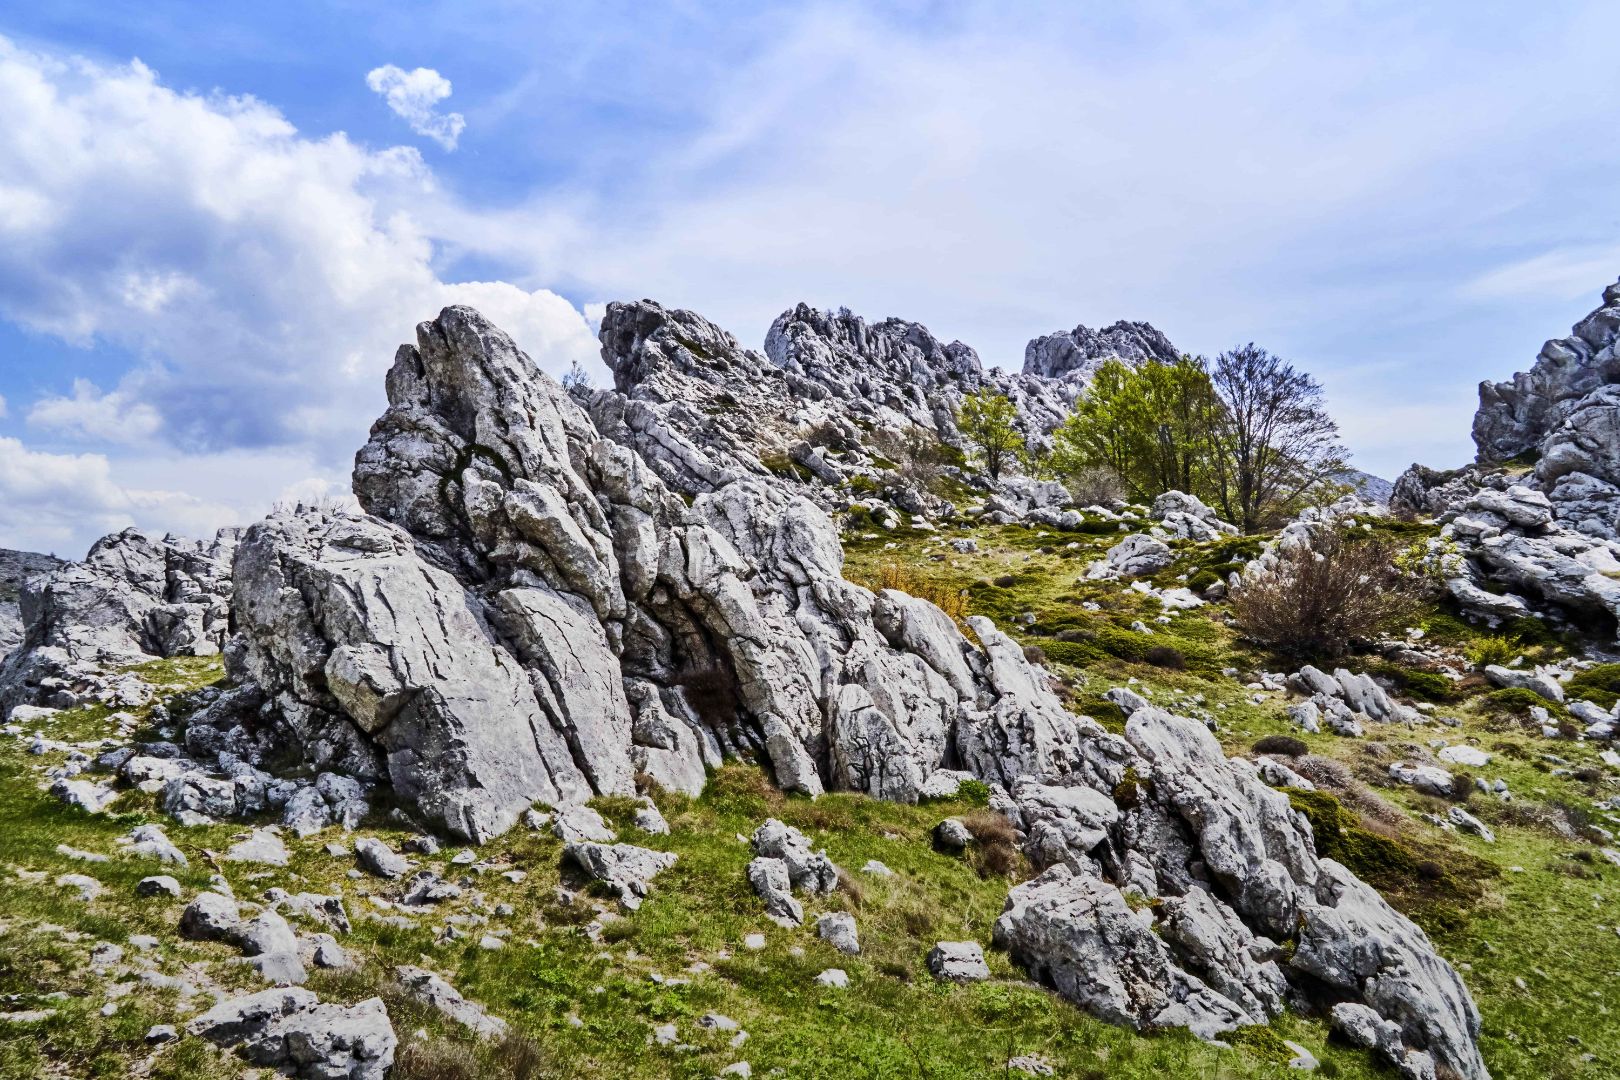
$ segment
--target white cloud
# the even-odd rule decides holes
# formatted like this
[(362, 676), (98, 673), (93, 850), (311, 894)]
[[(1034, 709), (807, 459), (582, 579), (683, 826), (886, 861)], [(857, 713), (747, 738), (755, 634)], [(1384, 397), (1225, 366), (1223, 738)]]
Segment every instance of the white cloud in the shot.
[(32, 450), (15, 438), (0, 437), (0, 502), (8, 511), (0, 521), (0, 546), (51, 552), (67, 557), (81, 558), (93, 538), (134, 524), (157, 531), (184, 530), (200, 536), (240, 518), (238, 509), (188, 492), (127, 486), (115, 479), (113, 464), (102, 454), (55, 454)]
[(458, 112), (439, 114), (436, 109), (437, 104), (451, 95), (453, 85), (434, 69), (418, 67), (408, 72), (392, 63), (374, 69), (367, 74), (366, 81), (371, 90), (383, 97), (392, 111), (407, 121), (415, 133), (432, 139), (446, 150), (454, 150), (465, 125), (465, 118)]
[[(47, 396), (26, 410), (32, 427), (75, 444), (130, 443), (118, 462), (123, 491), (163, 488), (142, 473), (164, 448), (200, 455), (257, 453), (267, 468), (250, 472), (268, 496), (309, 475), (312, 461), (340, 483), (383, 402), (383, 377), (399, 342), (414, 341), (414, 326), (449, 303), (470, 301), (488, 309), (543, 368), (557, 375), (599, 351), (585, 316), (552, 292), (497, 283), (444, 281), (436, 269), (430, 226), (446, 202), (417, 152), (409, 148), (367, 149), (340, 135), (304, 138), (273, 107), (251, 98), (195, 95), (169, 90), (140, 62), (113, 66), (28, 52), (0, 37), (0, 94), (9, 116), (0, 133), (0, 315), (25, 328), (78, 344), (109, 343), (144, 359), (109, 388), (79, 381), (68, 396)], [(174, 490), (194, 490), (182, 475)]]
[(1536, 297), (1565, 300), (1593, 298), (1598, 287), (1612, 281), (1620, 270), (1620, 246), (1609, 245), (1599, 246), (1583, 245), (1552, 250), (1527, 258), (1513, 261), (1476, 276), (1458, 290), (1464, 298), (1483, 300), (1513, 300)]
[(0, 396), (0, 420), (6, 419), (8, 417), (9, 413), (8, 405), (4, 396)]
[(31, 426), (93, 442), (140, 443), (147, 441), (161, 429), (162, 419), (155, 408), (132, 397), (128, 391), (103, 392), (87, 379), (74, 379), (72, 397), (48, 397), (40, 399), (30, 408), (27, 419)]

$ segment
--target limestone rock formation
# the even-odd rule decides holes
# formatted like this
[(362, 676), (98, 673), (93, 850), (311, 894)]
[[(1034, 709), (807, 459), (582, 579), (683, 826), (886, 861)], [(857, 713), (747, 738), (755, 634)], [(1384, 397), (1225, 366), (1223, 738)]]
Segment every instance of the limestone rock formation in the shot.
[(19, 703), (69, 707), (90, 700), (119, 705), (141, 691), (131, 682), (106, 675), (106, 668), (136, 664), (158, 657), (216, 654), (229, 636), (230, 565), (238, 532), (224, 529), (209, 543), (168, 536), (155, 540), (132, 528), (97, 541), (83, 563), (67, 564), (21, 583), (19, 601), (23, 628), (21, 644), (0, 669), (0, 715)]
[(1604, 289), (1602, 305), (1575, 325), (1569, 337), (1546, 342), (1530, 371), (1517, 373), (1510, 381), (1481, 383), (1473, 430), (1481, 464), (1497, 464), (1517, 458), (1534, 459), (1534, 484), (1550, 497), (1559, 518), (1583, 533), (1606, 539), (1620, 539), (1620, 415), (1620, 283)]
[(397, 1041), (383, 1001), (374, 997), (348, 1007), (320, 1002), (315, 993), (299, 988), (269, 990), (224, 1001), (187, 1024), (188, 1033), (233, 1049), (251, 1064), (275, 1069), (282, 1075), (318, 1080), (383, 1080), (392, 1068)]
[[(698, 315), (645, 301), (609, 304), (602, 326), (603, 358), (614, 374), (614, 388), (580, 395), (601, 434), (634, 449), (668, 487), (687, 496), (711, 492), (741, 477), (768, 478), (831, 509), (849, 502), (846, 484), (879, 491), (886, 502), (907, 513), (951, 511), (912, 480), (895, 473), (879, 448), (893, 452), (915, 433), (959, 451), (965, 447), (954, 413), (965, 393), (990, 387), (1018, 405), (1018, 424), (1030, 443), (1043, 446), (1085, 386), (1096, 363), (1116, 354), (1133, 361), (1176, 354), (1174, 348), (1147, 324), (1119, 324), (1100, 334), (1084, 329), (1030, 343), (1035, 354), (1058, 356), (1044, 340), (1067, 341), (1063, 358), (1026, 363), (1021, 375), (985, 368), (975, 350), (959, 342), (943, 343), (920, 324), (892, 318), (871, 324), (846, 310), (826, 312), (801, 304), (777, 317), (766, 338), (764, 354), (742, 347), (731, 335)], [(1019, 503), (1015, 476), (988, 488)], [(1083, 352), (1087, 363), (1070, 362)]]
[[(1016, 959), (1097, 1014), (1141, 1028), (1185, 1026), (1209, 1037), (1269, 1018), (1286, 996), (1363, 1003), (1400, 1029), (1402, 1044), (1468, 1080), (1486, 1076), (1475, 1046), (1479, 1021), (1462, 983), (1418, 929), (1337, 864), (1317, 856), (1309, 825), (1249, 762), (1228, 759), (1203, 725), (1137, 702), (1121, 736), (1065, 709), (1045, 672), (987, 618), (971, 617), (972, 642), (939, 608), (898, 591), (870, 592), (843, 579), (840, 535), (805, 479), (777, 475), (758, 454), (764, 425), (835, 396), (824, 379), (872, 387), (839, 411), (917, 424), (916, 398), (896, 389), (922, 367), (973, 376), (969, 355), (905, 327), (797, 311), (774, 331), (766, 360), (698, 317), (644, 303), (610, 308), (601, 337), (619, 389), (574, 397), (536, 369), (507, 336), (469, 308), (448, 307), (397, 354), (387, 380), (389, 406), (356, 459), (354, 484), (363, 512), (304, 507), (279, 511), (242, 535), (232, 573), (227, 667), (238, 687), (208, 700), (177, 745), (124, 759), (130, 782), (156, 786), (171, 812), (204, 816), (285, 807), (290, 828), (338, 819), (372, 783), (389, 785), (417, 824), (478, 843), (509, 829), (538, 801), (572, 829), (585, 817), (567, 809), (596, 794), (632, 794), (637, 771), (679, 791), (700, 792), (708, 767), (738, 756), (766, 765), (781, 787), (812, 795), (835, 789), (915, 802), (941, 772), (980, 779), (1045, 873), (1014, 891), (997, 931)], [(799, 833), (772, 820), (756, 831), (750, 880), (786, 922), (804, 917), (791, 892), (837, 888), (838, 870)], [(661, 859), (652, 852), (578, 838), (572, 857), (636, 900)], [(279, 780), (262, 772), (271, 750), (303, 759), (322, 779)], [(1162, 511), (1182, 529), (1216, 528), (1207, 509), (1182, 500)], [(452, 1001), (435, 976), (400, 972), (418, 995)], [(270, 957), (285, 923), (261, 915), (256, 936)], [(1335, 685), (1373, 709), (1379, 702), (1355, 680)], [(1126, 892), (1162, 901), (1147, 913), (1131, 911)], [(769, 410), (736, 394), (782, 394)], [(1142, 535), (1131, 546), (1154, 552), (1165, 545)]]
[(62, 565), (61, 561), (51, 556), (28, 552), (0, 549), (0, 659), (23, 641), (23, 623), (19, 601), (24, 584), (34, 577), (51, 572)]
[(1103, 363), (1110, 359), (1118, 359), (1133, 365), (1154, 361), (1174, 364), (1181, 355), (1164, 334), (1146, 322), (1128, 322), (1122, 320), (1100, 331), (1092, 330), (1082, 325), (1071, 331), (1051, 334), (1033, 339), (1026, 346), (1023, 368), (1024, 374), (1053, 378), (1078, 375), (1088, 380)]

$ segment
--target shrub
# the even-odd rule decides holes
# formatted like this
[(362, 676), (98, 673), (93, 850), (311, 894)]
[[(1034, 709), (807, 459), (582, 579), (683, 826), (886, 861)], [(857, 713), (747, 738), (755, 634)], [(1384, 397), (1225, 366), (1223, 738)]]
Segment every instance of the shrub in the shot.
[(1123, 777), (1113, 790), (1112, 796), (1116, 804), (1122, 809), (1131, 809), (1141, 804), (1144, 783), (1134, 766), (1128, 766)]
[(957, 799), (962, 800), (979, 807), (987, 807), (990, 800), (991, 790), (988, 784), (978, 779), (971, 779), (960, 782), (956, 794)]
[(1393, 668), (1390, 673), (1405, 694), (1420, 701), (1435, 703), (1443, 703), (1454, 699), (1456, 695), (1455, 683), (1441, 674), (1398, 668)]
[(1365, 829), (1354, 812), (1343, 806), (1333, 794), (1323, 791), (1306, 791), (1288, 789), (1287, 794), (1293, 807), (1304, 814), (1312, 829), (1318, 854), (1334, 859), (1374, 885), (1381, 887), (1392, 878), (1415, 875), (1418, 859), (1404, 845)]
[(1273, 754), (1291, 757), (1301, 757), (1309, 754), (1309, 747), (1304, 741), (1296, 737), (1287, 735), (1270, 735), (1257, 740), (1253, 745), (1253, 751), (1262, 754)]
[(1211, 586), (1220, 583), (1223, 579), (1212, 571), (1206, 569), (1197, 571), (1188, 580), (1187, 587), (1195, 593), (1202, 593)]
[(1501, 688), (1484, 695), (1480, 700), (1480, 710), (1491, 715), (1520, 720), (1527, 719), (1531, 708), (1539, 706), (1556, 715), (1563, 713), (1563, 708), (1526, 688)]
[(991, 584), (998, 588), (1011, 588), (1017, 584), (1017, 578), (1011, 575), (1002, 575), (993, 579)]
[(807, 482), (815, 478), (813, 474), (805, 467), (792, 460), (786, 453), (777, 452), (767, 454), (761, 457), (761, 464), (774, 475), (787, 479), (795, 479)]
[(1154, 645), (1147, 648), (1143, 654), (1143, 660), (1147, 663), (1157, 667), (1178, 670), (1184, 670), (1187, 666), (1186, 660), (1182, 653), (1173, 647), (1166, 645)]
[(390, 1075), (398, 1080), (477, 1080), (482, 1075), (476, 1055), (464, 1045), (434, 1040), (410, 1040), (399, 1052)]
[(902, 563), (891, 561), (880, 565), (875, 579), (858, 580), (858, 583), (874, 591), (893, 589), (932, 603), (959, 624), (965, 621), (969, 613), (969, 597), (967, 591), (927, 579), (918, 575)]
[(1509, 663), (1520, 653), (1517, 644), (1505, 637), (1491, 636), (1480, 639), (1472, 644), (1464, 651), (1471, 664), (1478, 668), (1494, 665), (1504, 665)]
[(1567, 699), (1587, 699), (1602, 708), (1611, 709), (1620, 697), (1620, 664), (1598, 664), (1579, 672), (1572, 677), (1565, 686)]
[(1030, 664), (1043, 665), (1047, 662), (1047, 655), (1045, 651), (1042, 647), (1034, 645), (1026, 645), (1023, 649), (1024, 657)]
[(1271, 572), (1247, 579), (1231, 596), (1231, 610), (1246, 635), (1283, 653), (1313, 657), (1334, 657), (1344, 654), (1355, 640), (1367, 638), (1395, 623), (1409, 621), (1425, 591), (1421, 582), (1397, 568), (1400, 546), (1375, 539), (1350, 541), (1334, 532), (1320, 530), (1309, 545), (1300, 544), (1280, 553), (1277, 564)]
[(1080, 505), (1097, 505), (1106, 506), (1125, 497), (1126, 491), (1124, 482), (1114, 470), (1104, 467), (1081, 467), (1066, 473), (1062, 478), (1071, 495)]
[(1145, 658), (1148, 650), (1156, 644), (1150, 636), (1135, 631), (1125, 630), (1114, 627), (1104, 627), (1097, 632), (1096, 644), (1105, 652), (1117, 658), (1132, 662), (1142, 662)]
[(976, 841), (969, 850), (974, 867), (982, 877), (998, 876), (1009, 877), (1020, 872), (1026, 863), (1017, 843), (1017, 834), (1011, 822), (1001, 813), (986, 809), (971, 812), (960, 819)]

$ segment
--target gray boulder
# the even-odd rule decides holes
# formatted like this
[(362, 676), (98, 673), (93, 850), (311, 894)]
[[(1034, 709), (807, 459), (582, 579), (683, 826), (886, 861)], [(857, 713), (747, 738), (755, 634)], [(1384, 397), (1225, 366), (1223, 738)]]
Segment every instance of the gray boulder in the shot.
[(648, 891), (652, 879), (675, 864), (677, 857), (675, 853), (655, 851), (627, 844), (609, 845), (587, 841), (567, 845), (563, 856), (582, 868), (591, 877), (617, 891), (622, 905), (631, 911), (639, 908)]
[(187, 1034), (233, 1049), (250, 1064), (274, 1069), (285, 1075), (313, 1080), (384, 1080), (392, 1066), (397, 1043), (384, 1003), (378, 998), (370, 998), (348, 1007), (321, 1003), (315, 993), (299, 988), (269, 990), (224, 1001), (187, 1024)]
[(928, 970), (937, 979), (958, 982), (983, 981), (988, 979), (990, 975), (984, 956), (982, 947), (977, 941), (940, 941), (929, 953), (926, 959)]

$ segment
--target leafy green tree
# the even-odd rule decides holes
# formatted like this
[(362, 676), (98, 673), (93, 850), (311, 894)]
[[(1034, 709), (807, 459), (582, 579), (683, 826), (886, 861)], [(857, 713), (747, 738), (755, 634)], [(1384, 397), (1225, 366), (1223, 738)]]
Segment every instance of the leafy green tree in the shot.
[(992, 480), (999, 480), (1001, 470), (1008, 457), (1023, 448), (1023, 438), (1015, 425), (1017, 410), (1012, 401), (988, 387), (965, 395), (957, 410), (957, 425), (966, 439), (977, 449)]
[(1221, 421), (1222, 407), (1201, 360), (1185, 357), (1173, 363), (1151, 362), (1134, 367), (1113, 359), (1102, 365), (1068, 419), (1054, 433), (1056, 471), (1069, 476), (1100, 468), (1119, 477), (1131, 499), (1147, 501), (1170, 489), (1208, 495), (1215, 471), (1212, 459), (1217, 451), (1216, 430)]

